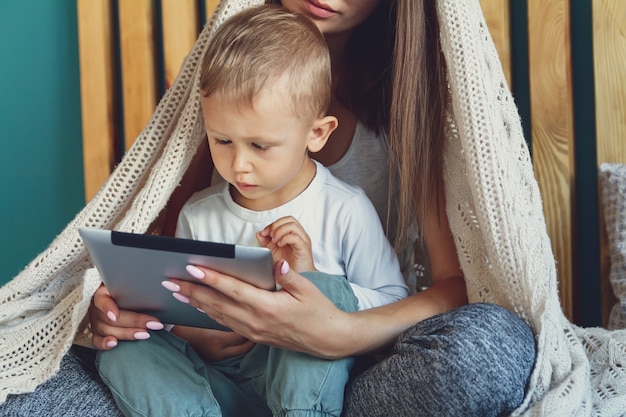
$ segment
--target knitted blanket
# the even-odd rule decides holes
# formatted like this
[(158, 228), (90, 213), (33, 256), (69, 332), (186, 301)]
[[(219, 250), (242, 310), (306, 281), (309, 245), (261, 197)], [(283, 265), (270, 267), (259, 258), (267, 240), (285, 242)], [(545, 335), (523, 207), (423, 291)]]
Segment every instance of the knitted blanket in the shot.
[[(480, 7), (478, 0), (437, 0), (443, 46), (452, 98), (445, 155), (445, 179), (448, 216), (465, 276), (470, 302), (494, 302), (516, 312), (531, 325), (536, 335), (538, 354), (525, 399), (514, 415), (544, 416), (571, 415), (618, 416), (626, 411), (626, 331), (609, 331), (598, 328), (578, 328), (563, 316), (558, 297), (555, 264), (545, 225), (539, 191), (516, 109)], [(61, 358), (85, 328), (84, 320), (92, 295), (101, 282), (77, 233), (78, 227), (85, 226), (136, 232), (149, 232), (183, 175), (203, 139), (204, 133), (198, 93), (198, 66), (212, 30), (230, 15), (263, 0), (222, 0), (185, 62), (176, 81), (162, 99), (150, 121), (100, 191), (53, 242), (17, 276), (0, 289), (0, 404), (8, 394), (30, 392), (58, 370)]]

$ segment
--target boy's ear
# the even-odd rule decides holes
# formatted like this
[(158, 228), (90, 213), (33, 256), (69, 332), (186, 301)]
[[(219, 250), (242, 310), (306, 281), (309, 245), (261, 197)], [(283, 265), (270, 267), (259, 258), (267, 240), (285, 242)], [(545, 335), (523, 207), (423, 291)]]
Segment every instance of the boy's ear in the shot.
[(308, 144), (308, 151), (314, 153), (320, 151), (325, 145), (330, 135), (338, 126), (338, 119), (334, 116), (325, 116), (315, 120), (311, 129), (311, 138)]

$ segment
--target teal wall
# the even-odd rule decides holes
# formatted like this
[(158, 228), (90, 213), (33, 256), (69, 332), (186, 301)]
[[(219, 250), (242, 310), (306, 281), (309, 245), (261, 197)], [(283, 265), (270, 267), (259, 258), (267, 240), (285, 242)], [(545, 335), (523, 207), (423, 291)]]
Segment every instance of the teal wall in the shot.
[(21, 270), (39, 253), (43, 250), (84, 205), (82, 157), (76, 3), (71, 0), (3, 0), (0, 4), (0, 77), (2, 84), (0, 98), (0, 139), (2, 146), (0, 153), (0, 284), (7, 282)]

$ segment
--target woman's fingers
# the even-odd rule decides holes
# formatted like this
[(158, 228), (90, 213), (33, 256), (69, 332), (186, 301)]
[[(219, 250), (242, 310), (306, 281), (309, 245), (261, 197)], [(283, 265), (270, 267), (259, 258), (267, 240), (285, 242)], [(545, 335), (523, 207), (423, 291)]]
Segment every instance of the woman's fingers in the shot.
[(238, 329), (234, 327), (235, 316), (239, 319), (250, 314), (246, 304), (255, 297), (267, 298), (272, 292), (259, 289), (238, 279), (212, 270), (190, 266), (186, 269), (199, 280), (198, 284), (178, 280), (164, 281), (163, 286), (173, 292), (173, 296), (180, 302), (188, 303), (204, 312), (219, 323), (237, 331)]
[[(178, 280), (165, 281), (163, 285), (172, 292), (181, 294), (191, 301), (196, 301), (203, 305), (227, 303), (260, 307), (264, 303), (269, 303), (275, 301), (275, 293), (259, 289), (238, 279), (216, 271), (192, 265), (188, 265), (187, 271), (205, 286), (199, 286), (189, 282)], [(313, 284), (292, 270), (286, 261), (279, 261), (274, 266), (274, 276), (278, 285), (293, 298), (299, 298), (300, 294), (312, 288), (317, 289)], [(167, 283), (175, 283), (174, 287)]]
[(275, 263), (275, 279), (282, 288), (278, 291), (268, 291), (257, 288), (238, 279), (207, 269), (193, 266), (187, 270), (199, 280), (198, 284), (179, 280), (172, 280), (177, 286), (176, 298), (180, 301), (189, 303), (194, 307), (199, 308), (212, 318), (243, 336), (256, 342), (299, 351), (316, 352), (311, 349), (320, 333), (337, 314), (337, 309), (321, 292), (314, 284), (292, 270), (285, 260)]
[(94, 295), (89, 311), (89, 315), (90, 325), (93, 333), (92, 340), (94, 347), (101, 350), (106, 350), (114, 348), (120, 340), (139, 340), (146, 339), (150, 337), (148, 330), (161, 330), (164, 326), (159, 320), (149, 315), (119, 309), (115, 301), (110, 295), (106, 287), (101, 286)]
[(100, 312), (104, 313), (108, 317), (110, 321), (115, 322), (119, 316), (119, 311), (118, 307), (116, 303), (111, 296), (107, 288), (102, 284), (96, 291), (92, 299), (92, 305)]

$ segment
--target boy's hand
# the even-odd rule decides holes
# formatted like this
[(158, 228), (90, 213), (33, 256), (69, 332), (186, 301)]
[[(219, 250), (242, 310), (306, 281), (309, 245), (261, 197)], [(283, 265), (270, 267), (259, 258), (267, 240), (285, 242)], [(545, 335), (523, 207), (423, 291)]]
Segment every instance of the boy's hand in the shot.
[(315, 267), (312, 254), (312, 247), (310, 238), (299, 222), (293, 216), (286, 216), (275, 221), (264, 229), (257, 233), (257, 239), (262, 246), (269, 248), (272, 252), (274, 261), (285, 260), (290, 264), (294, 271), (300, 272), (315, 271)]
[(182, 326), (174, 326), (172, 333), (188, 341), (197, 353), (205, 360), (213, 362), (226, 359), (244, 354), (251, 350), (255, 343), (233, 332)]

